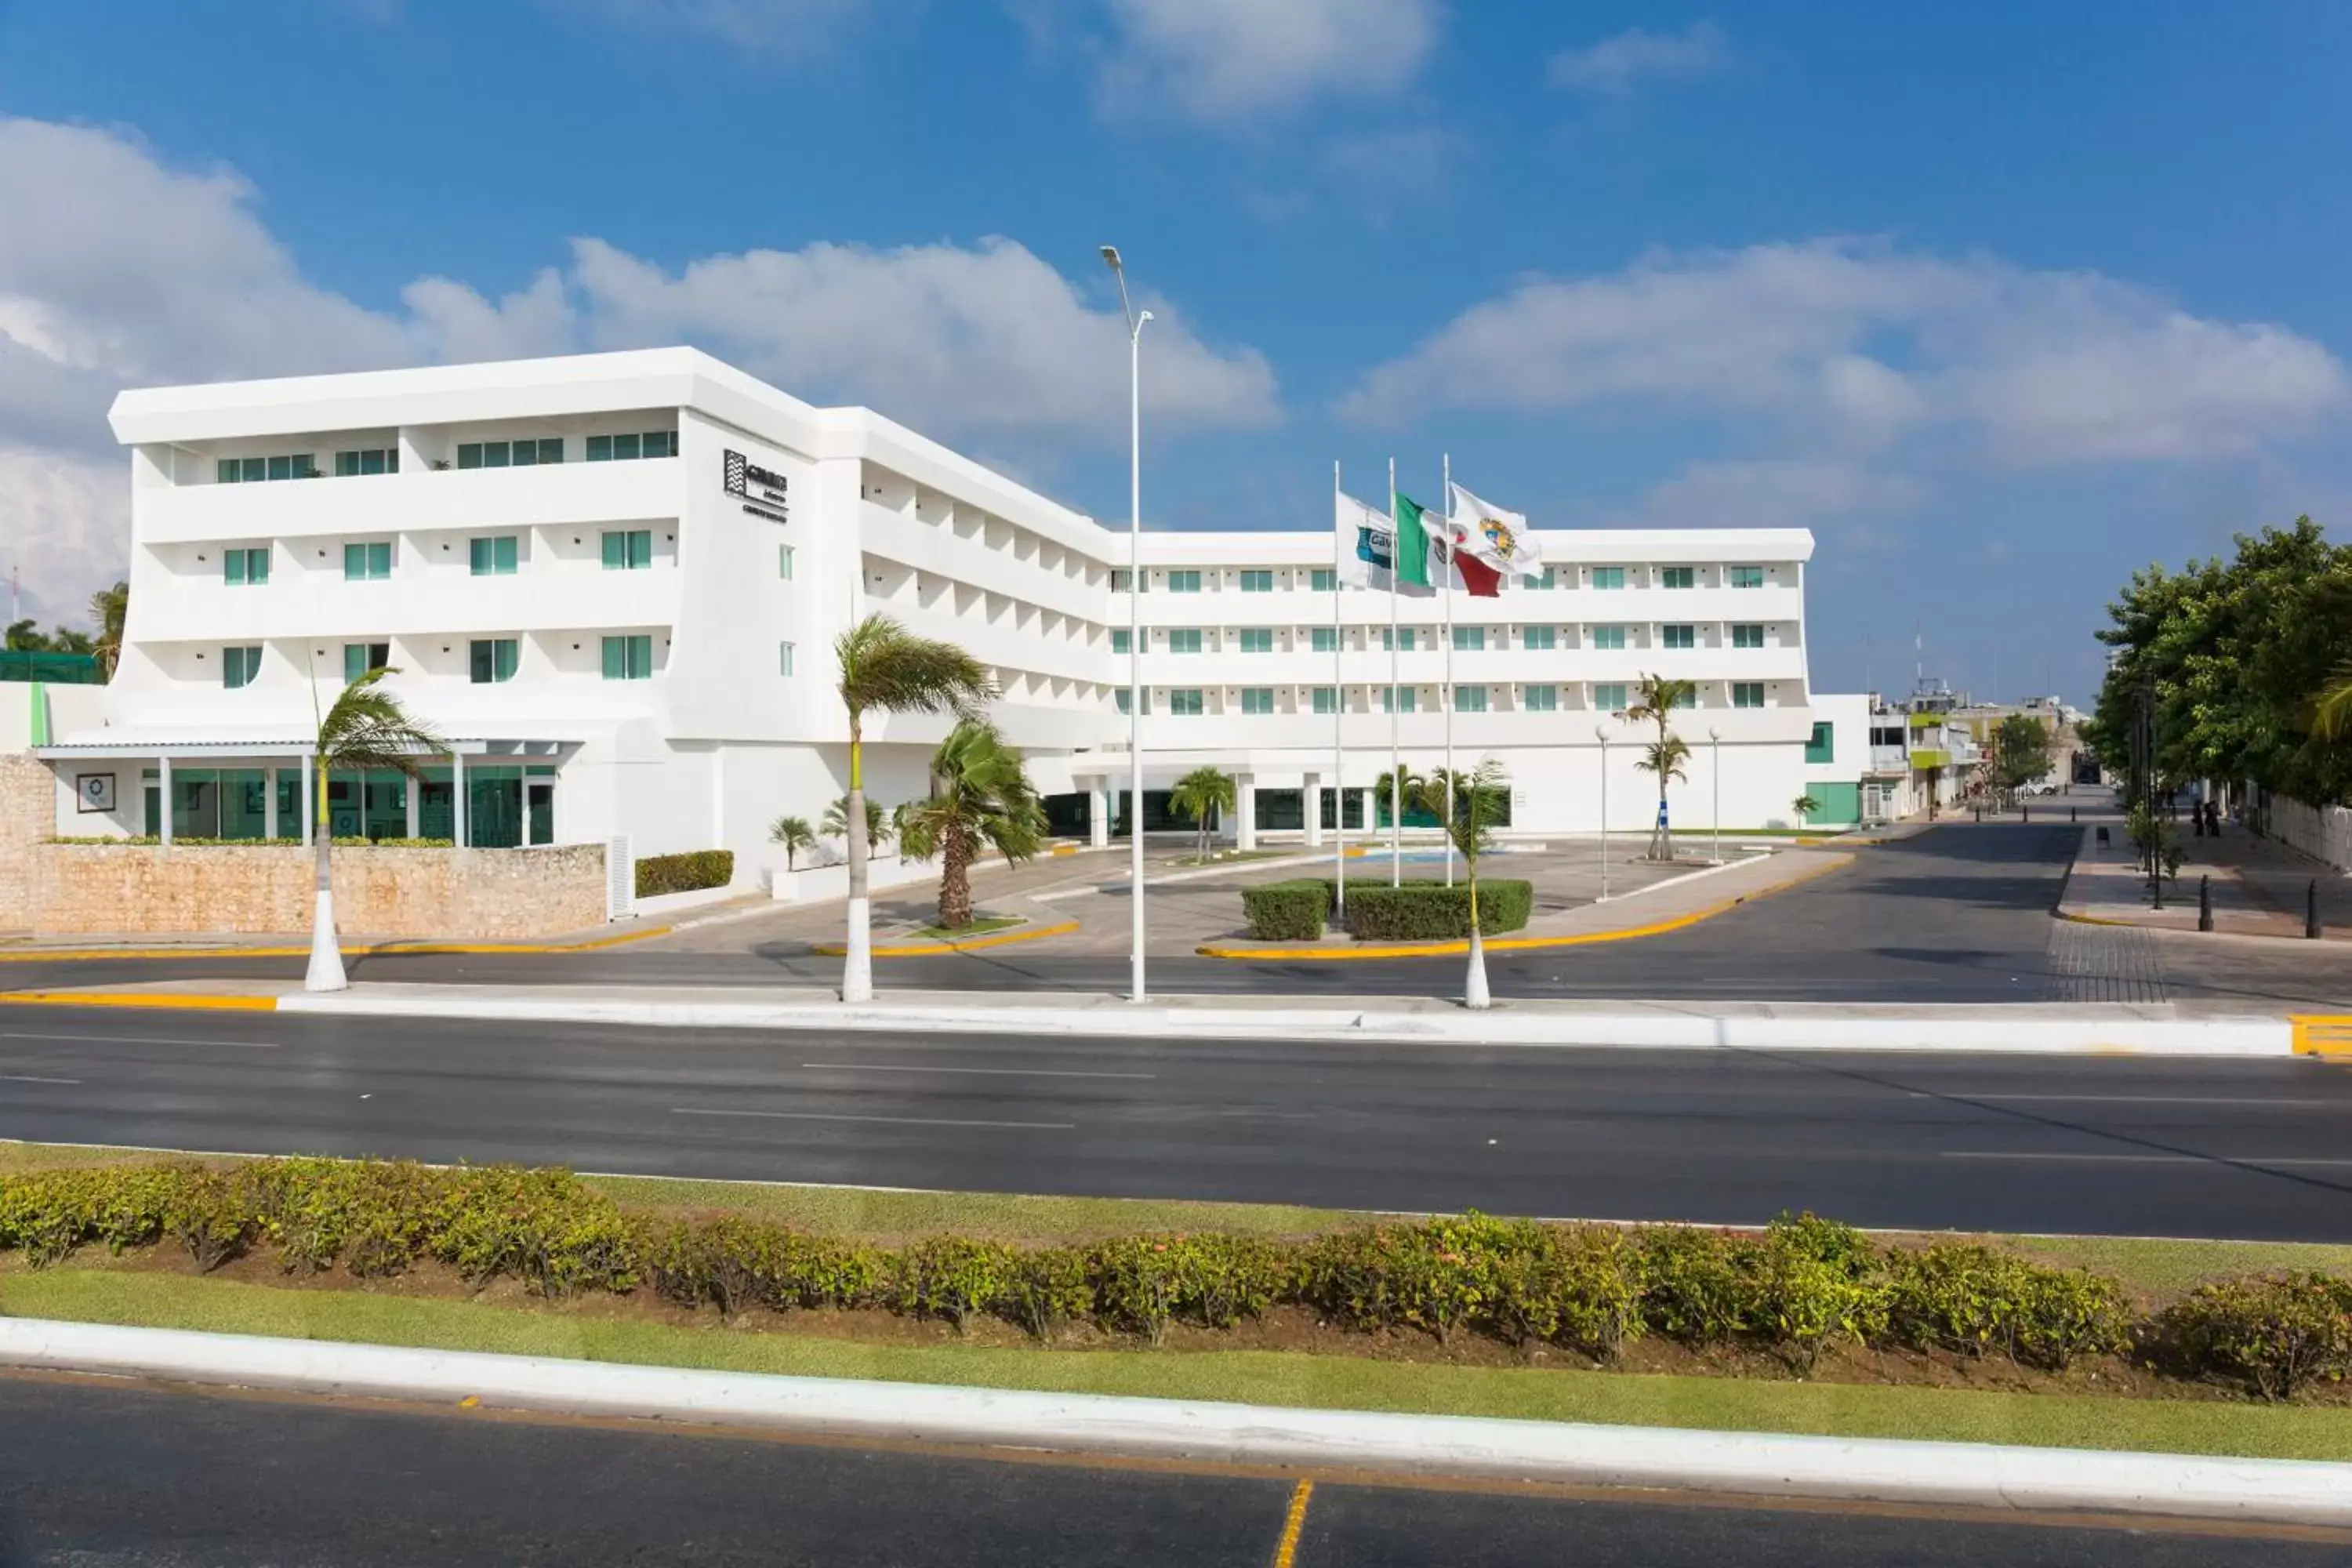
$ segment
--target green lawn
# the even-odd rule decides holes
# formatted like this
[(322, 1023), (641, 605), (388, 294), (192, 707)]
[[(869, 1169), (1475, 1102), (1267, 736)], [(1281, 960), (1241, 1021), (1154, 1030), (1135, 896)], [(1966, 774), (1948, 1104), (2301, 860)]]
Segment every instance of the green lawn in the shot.
[(400, 1298), (356, 1290), (287, 1289), (182, 1275), (135, 1273), (68, 1266), (35, 1273), (14, 1264), (0, 1268), (0, 1312), (21, 1316), (694, 1368), (1340, 1408), (1689, 1427), (2352, 1460), (2352, 1421), (2342, 1409), (2263, 1406), (2200, 1400), (2148, 1400), (1608, 1373), (1542, 1368), (1473, 1368), (1266, 1352), (1057, 1351), (937, 1345), (877, 1346), (790, 1333), (614, 1321), (549, 1306), (515, 1306)]
[(919, 938), (933, 940), (952, 940), (967, 938), (1026, 924), (1028, 917), (980, 915), (971, 924), (961, 927), (927, 926), (916, 929), (911, 934)]

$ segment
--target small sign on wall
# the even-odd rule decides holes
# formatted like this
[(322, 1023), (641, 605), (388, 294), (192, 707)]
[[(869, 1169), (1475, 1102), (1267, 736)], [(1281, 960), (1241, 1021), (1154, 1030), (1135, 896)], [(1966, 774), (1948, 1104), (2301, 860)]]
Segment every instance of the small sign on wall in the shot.
[(76, 780), (77, 811), (83, 814), (112, 812), (116, 806), (116, 778), (112, 773), (78, 774)]

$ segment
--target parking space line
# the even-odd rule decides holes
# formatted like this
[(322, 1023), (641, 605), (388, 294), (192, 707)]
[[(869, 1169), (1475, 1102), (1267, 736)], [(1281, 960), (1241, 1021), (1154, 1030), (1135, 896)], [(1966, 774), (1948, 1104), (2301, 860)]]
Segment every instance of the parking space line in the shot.
[(1273, 1568), (1294, 1568), (1298, 1543), (1313, 1491), (1315, 1483), (1309, 1479), (1301, 1479), (1297, 1484), (1291, 1496), (1273, 1561)]

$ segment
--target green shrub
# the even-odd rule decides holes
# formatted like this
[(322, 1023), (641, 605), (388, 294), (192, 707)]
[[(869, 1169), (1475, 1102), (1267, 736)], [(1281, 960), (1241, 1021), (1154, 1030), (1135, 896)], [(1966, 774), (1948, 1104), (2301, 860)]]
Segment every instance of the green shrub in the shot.
[(1003, 1243), (951, 1236), (935, 1236), (923, 1238), (902, 1249), (894, 1260), (889, 1287), (890, 1306), (905, 1314), (950, 1320), (961, 1332), (973, 1316), (994, 1310), (1003, 1300), (1018, 1265), (1018, 1256)]
[(849, 1309), (871, 1305), (880, 1300), (887, 1277), (888, 1258), (876, 1247), (858, 1242), (788, 1231), (790, 1245), (782, 1258), (782, 1271), (772, 1304), (780, 1309), (786, 1307)]
[(1659, 1227), (1643, 1234), (1641, 1242), (1644, 1320), (1664, 1336), (1697, 1348), (1719, 1344), (1747, 1334), (1754, 1329), (1753, 1242), (1727, 1233), (1685, 1227)]
[(1388, 1225), (1334, 1234), (1313, 1247), (1301, 1272), (1307, 1295), (1328, 1317), (1351, 1326), (1372, 1331), (1412, 1325), (1431, 1333), (1444, 1345), (1465, 1324), (1490, 1321), (1496, 1299), (1498, 1265), (1502, 1256), (1534, 1245), (1512, 1225), (1472, 1212), (1456, 1218), (1435, 1219), (1414, 1225)]
[(1807, 1214), (1793, 1217), (1783, 1215), (1771, 1223), (1762, 1244), (1745, 1254), (1751, 1266), (1750, 1330), (1779, 1349), (1800, 1372), (1811, 1372), (1827, 1343), (1841, 1339), (1863, 1342), (1882, 1337), (1886, 1324), (1887, 1293), (1875, 1247), (1855, 1229)]
[(162, 1214), (163, 1231), (183, 1245), (200, 1273), (208, 1273), (244, 1251), (257, 1226), (249, 1193), (235, 1176), (200, 1166), (178, 1167)]
[(1263, 941), (1309, 941), (1320, 939), (1325, 933), (1332, 901), (1332, 884), (1325, 880), (1300, 879), (1244, 888), (1242, 898), (1250, 937)]
[(1043, 1247), (1016, 1254), (997, 1308), (1003, 1315), (1041, 1340), (1050, 1339), (1065, 1323), (1090, 1315), (1097, 1300), (1087, 1250), (1079, 1247)]
[[(1345, 920), (1349, 932), (1358, 940), (1394, 942), (1464, 939), (1469, 932), (1469, 895), (1466, 884), (1449, 888), (1436, 881), (1414, 881), (1391, 887), (1376, 883), (1349, 887)], [(1524, 928), (1532, 911), (1532, 886), (1528, 880), (1482, 880), (1479, 885), (1479, 924), (1482, 934), (1491, 935)]]
[(2220, 1377), (2239, 1382), (2267, 1401), (2287, 1400), (2317, 1382), (2340, 1382), (2352, 1375), (2352, 1282), (2309, 1273), (2254, 1277), (2206, 1284), (2171, 1306), (2156, 1324), (2157, 1336), (2185, 1374)]
[(650, 1229), (643, 1242), (643, 1266), (656, 1292), (688, 1308), (714, 1304), (723, 1317), (732, 1318), (751, 1305), (797, 1305), (796, 1267), (805, 1239), (787, 1227), (732, 1215), (672, 1223)]
[(1178, 1311), (1203, 1327), (1223, 1329), (1260, 1316), (1292, 1292), (1296, 1273), (1290, 1249), (1262, 1237), (1222, 1233), (1205, 1233), (1186, 1238), (1184, 1247), (1185, 1290)]
[(634, 1286), (641, 1235), (610, 1198), (584, 1185), (569, 1171), (554, 1168), (529, 1169), (502, 1165), (462, 1171), (445, 1188), (429, 1224), (429, 1248), (478, 1289), (501, 1274), (517, 1277), (534, 1293), (559, 1298), (588, 1288), (624, 1292)]
[(366, 1279), (403, 1273), (425, 1248), (432, 1215), (448, 1178), (413, 1162), (350, 1162), (316, 1158), (269, 1161), (246, 1169), (261, 1229), (276, 1247), (288, 1272), (318, 1272), (343, 1261), (353, 1275)]
[(2026, 1309), (2020, 1319), (2013, 1354), (2028, 1364), (2063, 1373), (2076, 1358), (2086, 1354), (2124, 1353), (2130, 1350), (2134, 1310), (2122, 1287), (2111, 1279), (2085, 1270), (2045, 1268), (2028, 1264), (2025, 1280)]
[(1089, 1251), (1087, 1263), (1094, 1283), (1096, 1314), (1105, 1326), (1141, 1333), (1155, 1346), (1160, 1346), (1184, 1297), (1183, 1237), (1177, 1236), (1136, 1236), (1100, 1242)]
[(725, 887), (733, 880), (734, 858), (731, 850), (702, 850), (639, 858), (635, 863), (635, 893), (639, 898)]
[(1625, 1342), (1642, 1334), (1643, 1276), (1640, 1250), (1632, 1234), (1609, 1226), (1551, 1227), (1523, 1223), (1511, 1228), (1493, 1264), (1494, 1291), (1486, 1325), (1507, 1342), (1523, 1346), (1537, 1342), (1562, 1343), (1601, 1361), (1613, 1360)]
[(1888, 1334), (1895, 1342), (1920, 1349), (1940, 1349), (1978, 1356), (1995, 1351), (2026, 1363), (2061, 1372), (2083, 1354), (2118, 1352), (2127, 1348), (2131, 1311), (2121, 1288), (2109, 1279), (2083, 1270), (2049, 1268), (1976, 1244), (1939, 1243), (1914, 1251), (1898, 1251), (1889, 1258)]

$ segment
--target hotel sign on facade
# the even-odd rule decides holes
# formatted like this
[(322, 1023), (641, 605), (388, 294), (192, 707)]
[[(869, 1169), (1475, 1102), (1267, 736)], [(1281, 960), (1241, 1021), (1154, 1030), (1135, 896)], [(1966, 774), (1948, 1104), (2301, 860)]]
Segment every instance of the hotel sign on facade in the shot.
[(725, 490), (742, 500), (742, 510), (780, 523), (789, 523), (788, 478), (750, 461), (744, 454), (727, 448), (723, 452)]

